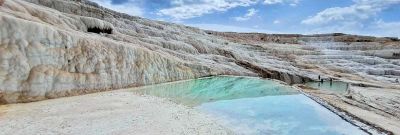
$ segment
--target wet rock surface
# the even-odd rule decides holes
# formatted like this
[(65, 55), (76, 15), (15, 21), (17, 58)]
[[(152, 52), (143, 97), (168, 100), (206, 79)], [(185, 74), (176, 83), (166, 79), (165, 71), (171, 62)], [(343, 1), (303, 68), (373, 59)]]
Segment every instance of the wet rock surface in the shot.
[[(39, 0), (8, 0), (0, 10), (1, 32), (0, 60), (1, 64), (0, 85), (2, 103), (9, 103), (26, 102), (96, 92), (105, 90), (144, 85), (216, 75), (242, 75), (272, 77), (291, 83), (304, 81), (309, 75), (291, 64), (276, 57), (267, 55), (264, 49), (252, 46), (235, 43), (208, 34), (204, 31), (196, 28), (162, 22), (148, 20), (143, 18), (135, 17), (109, 10), (87, 1)], [(268, 75), (263, 71), (269, 71)]]
[[(395, 38), (380, 38), (340, 34), (316, 35), (287, 35), (247, 33), (230, 33), (212, 32), (208, 31), (209, 34), (221, 37), (234, 42), (253, 46), (259, 50), (263, 50), (267, 55), (277, 57), (300, 69), (300, 72), (308, 72), (311, 74), (316, 74), (327, 83), (331, 80), (338, 80), (351, 84), (347, 92), (338, 93), (327, 90), (318, 90), (310, 87), (302, 86), (302, 90), (306, 93), (318, 98), (351, 116), (369, 125), (389, 134), (399, 134), (400, 120), (399, 111), (400, 103), (398, 102), (400, 95), (400, 84), (398, 81), (400, 68), (396, 53), (400, 51), (400, 42)], [(315, 76), (310, 80), (318, 81)], [(282, 44), (276, 44), (278, 40)]]
[[(318, 91), (315, 95), (344, 110), (353, 107), (361, 108), (372, 117), (356, 116), (383, 129), (399, 135), (399, 105), (398, 101), (400, 86), (398, 82), (400, 75), (400, 43), (397, 38), (381, 38), (365, 36), (349, 35), (339, 33), (318, 35), (274, 34), (240, 33), (223, 33), (204, 30), (170, 23), (155, 21), (116, 12), (102, 7), (89, 1), (82, 0), (0, 0), (0, 104), (27, 102), (96, 92), (121, 88), (145, 85), (217, 75), (232, 75), (255, 76), (277, 79), (290, 84), (302, 83), (315, 80), (320, 76), (324, 79), (332, 78), (361, 86), (347, 94), (335, 94), (324, 97), (331, 94)], [(390, 119), (393, 124), (387, 128), (379, 122), (378, 117)], [(305, 91), (309, 93), (317, 91)], [(358, 113), (363, 111), (354, 111)]]

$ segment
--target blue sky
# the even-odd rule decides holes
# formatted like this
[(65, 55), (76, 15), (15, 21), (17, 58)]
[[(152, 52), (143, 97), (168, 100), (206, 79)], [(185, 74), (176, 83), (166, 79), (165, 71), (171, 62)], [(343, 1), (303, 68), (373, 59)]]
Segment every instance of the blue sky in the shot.
[(91, 0), (105, 7), (132, 15), (139, 16), (146, 18), (171, 22), (193, 26), (205, 29), (220, 31), (251, 32), (274, 33), (291, 33), (310, 34), (339, 32), (353, 34), (400, 37), (400, 0)]

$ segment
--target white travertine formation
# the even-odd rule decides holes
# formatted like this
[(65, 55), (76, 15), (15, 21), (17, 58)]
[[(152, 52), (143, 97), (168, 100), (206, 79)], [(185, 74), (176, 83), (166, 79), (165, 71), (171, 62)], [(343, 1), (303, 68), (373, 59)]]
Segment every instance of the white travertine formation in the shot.
[[(245, 43), (237, 43), (218, 37), (220, 34), (180, 25), (149, 20), (120, 13), (101, 7), (94, 3), (82, 0), (7, 0), (0, 9), (0, 64), (0, 101), (4, 103), (26, 102), (87, 93), (110, 89), (151, 84), (221, 74), (260, 76), (277, 79), (290, 83), (301, 83), (317, 77), (322, 72), (316, 72), (313, 67), (324, 65), (323, 70), (351, 73), (356, 72), (355, 76), (370, 77), (375, 81), (394, 82), (394, 78), (399, 75), (398, 60), (388, 60), (394, 52), (398, 51), (398, 44), (383, 44), (390, 39), (367, 37), (354, 37), (346, 35), (332, 34), (336, 37), (330, 37), (326, 35), (311, 36), (291, 35), (273, 35), (269, 36), (253, 34), (250, 36), (231, 33), (234, 38), (238, 37), (239, 41), (245, 40)], [(331, 45), (309, 44), (313, 40), (329, 41), (341, 41)], [(357, 65), (357, 63), (383, 63), (367, 69)], [(347, 55), (347, 51), (337, 55), (335, 50), (366, 50), (354, 52), (355, 55)], [(279, 43), (258, 44), (258, 40), (265, 41), (274, 41)], [(353, 60), (345, 66), (334, 63), (343, 63), (344, 60)], [(367, 44), (360, 44), (355, 41), (377, 41)], [(351, 45), (340, 44), (348, 40)], [(377, 56), (368, 59), (361, 56)], [(93, 33), (89, 28), (96, 28)], [(107, 30), (113, 32), (108, 35)], [(284, 41), (286, 44), (277, 44)]]
[(85, 26), (88, 28), (93, 27), (91, 28), (96, 27), (97, 27), (101, 29), (114, 29), (114, 28), (111, 23), (100, 20), (95, 18), (87, 17), (80, 17), (80, 20), (84, 23), (84, 27)]
[[(338, 33), (321, 35), (270, 35), (254, 33), (224, 33), (208, 31), (176, 24), (149, 20), (120, 13), (107, 9), (89, 1), (79, 0), (0, 0), (0, 104), (37, 101), (52, 98), (76, 95), (126, 87), (137, 86), (216, 75), (235, 75), (258, 76), (281, 80), (290, 84), (306, 82), (318, 78), (319, 74), (323, 78), (333, 78), (349, 82), (360, 83), (360, 87), (355, 87), (346, 95), (334, 95), (330, 93), (316, 92), (318, 96), (338, 107), (342, 105), (345, 111), (349, 100), (355, 102), (351, 106), (364, 109), (373, 114), (366, 117), (358, 116), (371, 123), (376, 123), (375, 114), (392, 121), (398, 122), (399, 110), (400, 105), (396, 101), (400, 99), (398, 78), (400, 80), (400, 41), (395, 38), (379, 38), (362, 36), (348, 35)], [(392, 128), (384, 129), (397, 133), (391, 129), (398, 129), (396, 125)], [(363, 91), (363, 87), (368, 87), (368, 91)], [(344, 101), (343, 105), (335, 102)], [(385, 128), (382, 124), (378, 127)]]
[(162, 99), (149, 96), (140, 96), (133, 94), (132, 90), (126, 89), (84, 95), (80, 96), (62, 98), (51, 100), (35, 102), (23, 104), (16, 104), (0, 106), (0, 134), (5, 135), (48, 134), (79, 135), (114, 135), (118, 134), (141, 135), (164, 134), (191, 134), (230, 135), (234, 134), (230, 130), (218, 124), (211, 118), (199, 112), (192, 108), (177, 104), (167, 99)]
[[(221, 74), (256, 75), (250, 71), (235, 64), (233, 59), (220, 56), (218, 51), (231, 48), (223, 44), (224, 40), (209, 37), (201, 30), (178, 25), (146, 20), (129, 16), (124, 18), (121, 14), (81, 3), (72, 1), (54, 0), (7, 0), (0, 9), (0, 97), (2, 103), (26, 102), (87, 93), (110, 89), (151, 84)], [(93, 27), (101, 29), (113, 29), (113, 34), (98, 33), (100, 34), (87, 32), (89, 27)]]
[[(130, 43), (113, 40), (102, 35), (87, 33), (85, 27), (113, 28), (112, 24), (95, 18), (76, 16), (59, 12), (55, 10), (32, 4), (28, 2), (16, 0), (16, 1), (7, 0), (0, 10), (0, 21), (2, 25), (0, 27), (0, 64), (0, 86), (2, 102), (9, 102), (7, 103), (33, 101), (63, 96), (74, 95), (108, 89), (142, 85), (192, 78), (214, 74), (211, 69), (196, 63), (189, 63), (180, 59), (176, 56), (161, 53), (156, 51), (159, 47), (154, 46), (148, 48), (142, 47), (141, 42), (134, 43)], [(68, 8), (68, 4), (64, 4), (65, 8)]]
[[(290, 65), (299, 68), (301, 72), (309, 71), (310, 74), (319, 74), (324, 79), (328, 81), (332, 78), (351, 83), (346, 93), (340, 94), (325, 90), (316, 90), (300, 84), (295, 86), (302, 87), (302, 91), (316, 98), (328, 103), (346, 114), (350, 115), (354, 118), (361, 120), (367, 125), (371, 125), (388, 134), (400, 134), (400, 109), (400, 103), (398, 102), (400, 98), (400, 83), (398, 82), (400, 78), (400, 42), (395, 38), (380, 38), (338, 34), (328, 35), (310, 35), (306, 36), (298, 35), (271, 35), (252, 33), (228, 33), (212, 32), (208, 31), (208, 33), (219, 36), (231, 41), (256, 46), (265, 50), (263, 54), (268, 55), (270, 59), (275, 59), (271, 56), (279, 57), (281, 61), (289, 61)], [(278, 41), (282, 44), (272, 43)], [(253, 51), (256, 56), (258, 51)], [(281, 66), (285, 64), (277, 64)]]

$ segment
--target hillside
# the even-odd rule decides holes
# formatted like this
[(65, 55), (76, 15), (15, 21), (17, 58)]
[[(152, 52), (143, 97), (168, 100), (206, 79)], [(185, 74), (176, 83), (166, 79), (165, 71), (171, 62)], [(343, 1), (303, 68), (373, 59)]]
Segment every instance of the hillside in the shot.
[[(242, 33), (237, 33), (208, 31), (182, 25), (146, 19), (116, 12), (85, 0), (6, 0), (0, 2), (0, 104), (18, 103), (29, 102), (117, 89), (218, 75), (258, 76), (265, 78), (275, 79), (304, 88), (304, 92), (318, 98), (366, 124), (371, 125), (385, 132), (399, 133), (400, 122), (400, 85), (398, 81), (400, 77), (400, 43), (398, 38), (381, 38), (365, 36), (349, 35), (338, 33), (317, 35)], [(345, 94), (335, 94), (312, 91), (302, 85), (302, 83), (318, 80), (319, 76), (325, 79), (333, 79), (352, 83), (350, 92)], [(365, 115), (351, 112), (366, 111)]]

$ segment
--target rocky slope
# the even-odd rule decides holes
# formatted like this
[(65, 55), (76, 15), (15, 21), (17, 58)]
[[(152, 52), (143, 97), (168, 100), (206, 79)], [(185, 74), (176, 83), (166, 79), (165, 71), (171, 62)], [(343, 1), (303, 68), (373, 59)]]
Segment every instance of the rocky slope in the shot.
[(261, 54), (253, 55), (258, 48), (251, 46), (234, 43), (208, 34), (200, 29), (162, 22), (153, 21), (115, 12), (101, 7), (93, 3), (86, 1), (40, 0), (7, 0), (0, 9), (1, 34), (0, 59), (1, 64), (0, 71), (0, 102), (5, 103), (27, 102), (72, 95), (76, 95), (103, 90), (165, 82), (221, 74), (263, 76), (276, 78), (291, 83), (296, 83), (308, 80), (308, 74), (300, 71), (289, 63), (272, 56)]
[(220, 36), (226, 38), (235, 42), (245, 42), (249, 43), (260, 42), (269, 42), (285, 44), (303, 44), (309, 42), (344, 42), (348, 43), (355, 42), (377, 42), (381, 43), (388, 42), (393, 42), (400, 41), (398, 38), (394, 37), (374, 37), (370, 36), (350, 35), (341, 33), (323, 34), (308, 35), (294, 34), (275, 34), (253, 33), (246, 33), (224, 32), (219, 32), (207, 30), (207, 34), (210, 34)]
[[(28, 102), (60, 97), (76, 95), (120, 88), (144, 85), (216, 75), (235, 75), (258, 76), (281, 80), (290, 84), (296, 84), (317, 79), (320, 74), (323, 78), (333, 78), (354, 84), (348, 94), (317, 93), (309, 92), (313, 95), (320, 98), (345, 111), (348, 106), (343, 108), (343, 104), (359, 108), (386, 119), (391, 123), (399, 123), (400, 107), (398, 102), (400, 86), (396, 79), (400, 78), (400, 43), (397, 38), (381, 38), (340, 34), (340, 33), (320, 35), (273, 35), (254, 33), (223, 33), (203, 30), (191, 27), (130, 16), (104, 8), (94, 3), (84, 0), (0, 0), (0, 104)], [(356, 115), (355, 116), (369, 123), (376, 124), (378, 120)], [(400, 133), (398, 126), (384, 129), (396, 133)], [(343, 101), (335, 105), (334, 101)], [(376, 127), (385, 128), (384, 124)], [(378, 92), (381, 94), (370, 94)]]
[(380, 82), (398, 85), (397, 79), (400, 77), (400, 43), (398, 38), (392, 38), (388, 37), (382, 38), (365, 36), (349, 35), (338, 33), (331, 34), (309, 35), (283, 34), (270, 34), (248, 33), (218, 32), (208, 31), (206, 33), (224, 38), (233, 42), (250, 45), (263, 49), (267, 54), (281, 58), (302, 69), (309, 70), (315, 72), (324, 72), (322, 74), (330, 75), (347, 78), (378, 83)]
[(338, 110), (363, 122), (390, 134), (400, 134), (400, 102), (400, 86), (398, 80), (400, 77), (400, 58), (398, 54), (400, 53), (400, 43), (397, 38), (382, 38), (342, 34), (308, 35), (294, 35), (247, 33), (217, 32), (207, 31), (208, 34), (215, 35), (233, 42), (249, 45), (264, 49), (263, 53), (271, 56), (275, 56), (289, 62), (294, 66), (299, 68), (303, 71), (308, 71), (314, 74), (321, 75), (322, 78), (327, 79), (331, 78), (350, 83), (347, 93), (336, 93), (328, 91), (321, 91), (299, 84), (295, 85), (302, 88), (303, 91), (322, 104), (328, 104)]

